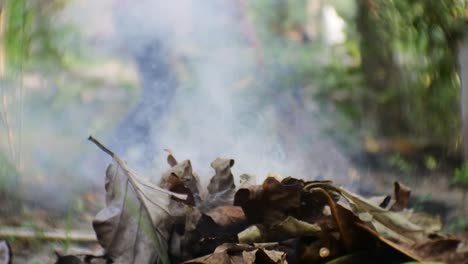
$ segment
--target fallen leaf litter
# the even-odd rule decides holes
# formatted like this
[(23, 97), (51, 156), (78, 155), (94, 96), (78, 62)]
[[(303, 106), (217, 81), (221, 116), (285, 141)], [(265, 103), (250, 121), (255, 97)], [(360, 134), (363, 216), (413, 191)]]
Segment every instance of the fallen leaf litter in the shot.
[(197, 264), (240, 263), (399, 263), (411, 261), (438, 261), (448, 263), (468, 263), (468, 250), (459, 250), (466, 248), (467, 240), (441, 233), (442, 225), (438, 217), (414, 212), (407, 207), (411, 189), (400, 183), (395, 183), (393, 196), (365, 198), (329, 181), (308, 181), (291, 177), (282, 178), (278, 175), (268, 177), (260, 184), (253, 183), (254, 178), (246, 174), (240, 175), (241, 183), (237, 189), (231, 169), (236, 162), (232, 159), (217, 159), (210, 164), (215, 173), (206, 188), (202, 186), (189, 160), (177, 161), (174, 154), (168, 150), (169, 170), (162, 175), (159, 184), (155, 184), (134, 172), (116, 155), (90, 136), (91, 140), (115, 160), (106, 170), (106, 207), (96, 215), (93, 225), (99, 242), (105, 249), (104, 259), (111, 260), (115, 263), (185, 263)]

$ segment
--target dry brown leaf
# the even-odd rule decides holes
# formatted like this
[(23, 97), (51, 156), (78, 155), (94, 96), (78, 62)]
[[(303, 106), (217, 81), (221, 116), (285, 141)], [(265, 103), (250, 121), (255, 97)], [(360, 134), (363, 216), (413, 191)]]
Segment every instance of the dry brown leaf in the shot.
[(246, 219), (245, 215), (241, 207), (237, 206), (221, 206), (215, 208), (211, 210), (207, 213), (206, 214), (212, 218), (214, 222), (223, 227), (227, 227), (244, 223)]
[(332, 216), (338, 228), (340, 235), (340, 240), (343, 244), (347, 252), (352, 252), (356, 250), (367, 249), (372, 247), (373, 241), (370, 236), (369, 236), (359, 228), (356, 224), (362, 222), (354, 213), (345, 208), (339, 204), (337, 204), (329, 193), (323, 189), (319, 188), (311, 189), (312, 194), (320, 195), (326, 198), (328, 205), (330, 208)]
[(178, 161), (177, 160), (170, 149), (165, 149), (165, 150), (168, 154), (167, 161), (170, 166), (173, 167), (178, 164)]
[(160, 188), (152, 183), (147, 179), (141, 177), (127, 167), (126, 163), (96, 140), (90, 136), (90, 140), (113, 158), (114, 163), (109, 166), (106, 172), (106, 207), (99, 212), (93, 221), (93, 226), (99, 242), (105, 249), (108, 257), (115, 263), (169, 263), (168, 248), (169, 233), (173, 222), (169, 207), (173, 196), (183, 200), (187, 197)]
[(230, 243), (219, 245), (212, 254), (184, 262), (187, 264), (251, 264), (255, 263), (262, 264), (287, 264), (286, 257), (286, 253), (278, 250), (264, 248), (261, 245), (255, 246), (244, 244), (231, 244)]
[(286, 257), (286, 253), (281, 251), (263, 249), (259, 248), (261, 249), (257, 249), (250, 251), (243, 251), (242, 254), (243, 260), (245, 264), (258, 264), (262, 263), (267, 264), (287, 264)]
[(211, 179), (207, 188), (208, 190), (208, 196), (201, 204), (200, 208), (204, 213), (216, 207), (226, 205), (232, 205), (236, 188), (233, 175), (231, 169), (235, 162), (231, 159), (224, 159), (218, 158), (211, 163), (211, 167), (215, 170), (215, 175)]
[(440, 261), (449, 264), (468, 264), (468, 252), (457, 252), (457, 249), (462, 242), (459, 238), (439, 238), (432, 240), (417, 243), (412, 245), (404, 244), (400, 244), (385, 238), (369, 227), (361, 224), (357, 224), (362, 228), (392, 248), (405, 255), (411, 259), (420, 262)]
[(429, 234), (434, 233), (440, 232), (442, 229), (443, 225), (440, 216), (436, 216), (421, 212), (405, 211), (407, 212), (403, 212), (407, 215), (407, 217), (411, 222), (423, 227), (424, 227), (425, 232)]
[(211, 163), (211, 167), (215, 170), (215, 175), (211, 179), (209, 184), (207, 188), (209, 193), (210, 194), (214, 194), (228, 191), (235, 190), (234, 178), (232, 174), (231, 169), (235, 162), (233, 159), (224, 159), (218, 158)]
[(401, 211), (404, 209), (408, 208), (410, 196), (411, 194), (411, 189), (407, 186), (401, 183), (395, 181), (394, 186), (394, 194), (395, 202), (392, 206), (390, 210), (395, 211)]
[(234, 200), (234, 205), (241, 206), (250, 224), (262, 223), (268, 226), (276, 224), (284, 220), (287, 216), (296, 214), (301, 204), (301, 191), (303, 187), (303, 184), (299, 182), (293, 182), (289, 184), (285, 184), (278, 181), (275, 178), (269, 177), (263, 182), (262, 186), (254, 186), (248, 189), (240, 189), (236, 192)]
[(220, 215), (213, 215), (213, 217), (202, 213), (195, 206), (186, 211), (186, 216), (185, 231), (183, 234), (183, 239), (181, 244), (183, 252), (187, 255), (199, 256), (208, 254), (213, 252), (219, 244), (237, 242), (236, 234), (245, 227), (245, 217), (242, 222), (236, 222), (237, 217), (243, 214), (242, 209), (238, 208), (230, 208), (225, 211), (232, 217), (231, 221), (223, 222), (227, 220)]
[(356, 225), (363, 229), (365, 231), (369, 233), (369, 234), (383, 242), (385, 244), (396, 250), (411, 259), (417, 261), (422, 261), (422, 259), (416, 254), (413, 251), (409, 250), (409, 247), (404, 245), (399, 244), (388, 239), (384, 237), (375, 231), (375, 230), (368, 226), (363, 223), (357, 223)]
[(189, 264), (224, 264), (239, 263), (243, 263), (239, 261), (232, 261), (230, 256), (225, 252), (214, 252), (212, 254), (184, 262), (184, 263)]
[(262, 230), (256, 225), (252, 225), (238, 234), (238, 239), (240, 243), (249, 243), (260, 242), (264, 241), (262, 233)]
[[(155, 220), (155, 227), (159, 228), (159, 234), (154, 232), (150, 219), (150, 215), (144, 210), (142, 205), (139, 201), (135, 190), (131, 187), (126, 172), (117, 164), (113, 164), (108, 167), (106, 174), (106, 207), (99, 212), (93, 221), (93, 227), (95, 231), (99, 242), (106, 250), (108, 257), (116, 263), (150, 263), (155, 262), (158, 258), (162, 258), (162, 263), (168, 263), (167, 248), (167, 241), (169, 234), (169, 230), (165, 226), (164, 219)], [(167, 196), (166, 201), (158, 201), (164, 209), (162, 210), (168, 210), (170, 196)], [(168, 216), (168, 213), (162, 213), (159, 218)]]
[[(177, 189), (185, 193), (189, 190), (193, 199), (193, 204), (198, 205), (201, 203), (202, 192), (199, 179), (197, 175), (193, 171), (191, 163), (189, 160), (185, 160), (176, 164), (163, 174), (159, 183), (160, 187), (167, 190)], [(169, 156), (173, 156), (170, 153)], [(173, 163), (169, 162), (171, 164), (175, 164)]]
[(439, 261), (450, 264), (450, 263), (459, 264), (468, 263), (468, 253), (457, 252), (457, 248), (463, 242), (456, 238), (439, 238), (437, 239), (417, 244), (410, 249), (416, 253), (419, 257), (425, 261)]
[(340, 187), (336, 187), (343, 197), (347, 199), (351, 204), (356, 214), (363, 213), (369, 213), (372, 217), (372, 222), (378, 221), (379, 223), (388, 228), (400, 236), (402, 240), (415, 242), (425, 240), (427, 237), (424, 228), (413, 223), (403, 214), (399, 212), (395, 212), (384, 209), (371, 203), (364, 198), (345, 189)]

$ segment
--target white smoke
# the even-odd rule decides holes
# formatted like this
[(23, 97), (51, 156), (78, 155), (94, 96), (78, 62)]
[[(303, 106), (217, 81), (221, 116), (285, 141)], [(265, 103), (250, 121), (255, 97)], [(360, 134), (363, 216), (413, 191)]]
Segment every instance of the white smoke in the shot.
[[(254, 73), (256, 68), (255, 52), (246, 40), (246, 36), (241, 24), (242, 14), (237, 1), (222, 0), (204, 1), (176, 0), (172, 1), (158, 0), (130, 1), (122, 0), (116, 2), (114, 16), (121, 43), (130, 53), (137, 52), (157, 38), (164, 41), (176, 65), (188, 72), (190, 83), (179, 82), (175, 96), (171, 99), (170, 108), (162, 122), (151, 129), (156, 143), (154, 151), (158, 154), (154, 163), (156, 174), (165, 169), (162, 147), (171, 149), (179, 159), (191, 159), (196, 170), (202, 175), (210, 175), (209, 162), (217, 157), (234, 158), (237, 164), (233, 168), (237, 175), (244, 173), (252, 173), (261, 178), (271, 172), (310, 178), (320, 174), (329, 177), (337, 173), (343, 174), (347, 165), (346, 159), (338, 152), (329, 139), (325, 140), (315, 140), (317, 150), (309, 153), (319, 154), (313, 158), (302, 152), (293, 153), (285, 151), (277, 133), (278, 119), (275, 109), (281, 102), (262, 102), (264, 98), (258, 98), (259, 94), (244, 89), (256, 89), (252, 85), (241, 88), (243, 82), (251, 83), (257, 81)], [(318, 123), (309, 134), (315, 137), (322, 137)], [(146, 153), (136, 153), (135, 158), (142, 158)], [(323, 159), (322, 155), (333, 158)], [(299, 118), (299, 122), (309, 122)], [(159, 100), (169, 100), (163, 97)]]
[[(276, 110), (278, 106), (287, 107), (291, 100), (282, 98), (282, 94), (274, 97), (279, 101), (268, 101), (260, 95), (269, 89), (255, 74), (257, 69), (255, 51), (248, 41), (241, 22), (242, 18), (239, 1), (231, 0), (194, 1), (188, 0), (113, 0), (90, 1), (76, 1), (69, 9), (68, 15), (75, 16), (75, 24), (87, 32), (89, 40), (100, 39), (95, 44), (96, 49), (132, 59), (132, 54), (139, 53), (156, 39), (163, 42), (172, 63), (171, 69), (177, 72), (178, 82), (173, 98), (158, 97), (160, 101), (171, 100), (164, 118), (156, 117), (151, 131), (155, 144), (153, 150), (156, 154), (152, 169), (152, 175), (158, 175), (166, 169), (164, 148), (170, 148), (179, 159), (190, 159), (196, 171), (203, 176), (211, 176), (210, 162), (218, 157), (232, 158), (237, 161), (233, 169), (236, 175), (251, 173), (261, 179), (271, 172), (283, 175), (310, 178), (320, 175), (327, 178), (342, 177), (347, 173), (348, 163), (345, 157), (339, 152), (330, 139), (322, 134), (320, 124), (302, 117), (295, 117), (297, 123), (308, 122), (306, 128), (313, 131), (303, 131), (308, 151), (304, 152), (297, 148), (293, 151), (287, 151), (277, 132), (280, 120)], [(129, 159), (130, 167), (147, 154), (138, 149), (128, 148), (125, 158)], [(157, 100), (150, 104), (160, 104)], [(155, 118), (148, 113), (148, 118)], [(102, 26), (101, 19), (106, 22)]]

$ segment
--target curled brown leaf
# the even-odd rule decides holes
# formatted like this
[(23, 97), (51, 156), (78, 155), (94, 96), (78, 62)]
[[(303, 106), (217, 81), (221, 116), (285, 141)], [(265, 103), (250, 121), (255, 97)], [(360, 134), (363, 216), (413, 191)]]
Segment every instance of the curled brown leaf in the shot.
[(262, 223), (268, 225), (272, 225), (281, 222), (289, 215), (296, 215), (301, 204), (301, 191), (304, 185), (299, 182), (287, 183), (285, 184), (272, 177), (268, 177), (261, 186), (254, 186), (247, 189), (240, 189), (236, 192), (234, 200), (234, 205), (242, 207), (249, 223), (253, 224), (258, 223)]

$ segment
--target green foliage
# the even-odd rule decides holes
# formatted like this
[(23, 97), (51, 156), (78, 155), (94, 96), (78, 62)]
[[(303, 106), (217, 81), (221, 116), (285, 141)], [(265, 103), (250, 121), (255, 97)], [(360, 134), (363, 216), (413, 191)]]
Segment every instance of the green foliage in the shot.
[[(459, 83), (457, 69), (457, 42), (466, 26), (468, 1), (427, 1), (423, 0), (411, 1), (398, 0), (390, 1), (383, 0), (357, 1), (357, 8), (342, 9), (340, 1), (330, 1), (338, 5), (337, 11), (347, 20), (347, 42), (345, 46), (346, 54), (337, 54), (325, 73), (323, 95), (333, 99), (339, 110), (356, 122), (355, 126), (373, 134), (389, 137), (399, 137), (416, 138), (421, 142), (429, 142), (447, 147), (454, 147), (459, 137)], [(354, 14), (350, 15), (350, 10), (355, 10)]]
[(467, 232), (468, 230), (468, 221), (467, 219), (462, 217), (459, 217), (454, 220), (448, 225), (448, 230), (453, 231), (463, 232)]
[(59, 36), (63, 38), (66, 32), (58, 28), (55, 24), (53, 19), (53, 15), (64, 7), (66, 0), (6, 0), (4, 7), (5, 9), (5, 45), (7, 72), (8, 76), (14, 76), (17, 72), (22, 71), (40, 63), (40, 66), (35, 68), (45, 69), (55, 65), (62, 66), (62, 52), (57, 45), (59, 43), (57, 40)]
[(21, 63), (27, 55), (26, 52), (27, 48), (30, 44), (30, 39), (26, 37), (26, 29), (31, 27), (31, 16), (29, 12), (27, 12), (26, 5), (26, 1), (22, 0), (16, 1), (10, 0), (5, 2), (5, 9), (3, 15), (5, 16), (4, 20), (6, 25), (5, 30), (5, 50), (7, 57), (7, 64), (9, 69), (14, 68), (18, 68)]
[(397, 39), (395, 45), (401, 55), (400, 63), (403, 74), (403, 81), (407, 88), (404, 94), (407, 99), (407, 124), (415, 124), (410, 127), (410, 131), (417, 136), (423, 136), (433, 141), (447, 143), (447, 139), (457, 138), (459, 124), (458, 111), (459, 85), (457, 69), (457, 53), (456, 46), (461, 34), (462, 26), (466, 15), (464, 10), (468, 7), (466, 1), (449, 1), (394, 1), (396, 17)]
[(468, 190), (468, 164), (465, 164), (461, 167), (456, 169), (454, 175), (453, 179), (453, 183), (464, 188)]
[(392, 154), (388, 159), (388, 165), (399, 170), (400, 172), (408, 175), (414, 172), (414, 166), (409, 162), (404, 159), (398, 154)]
[(433, 171), (434, 170), (438, 168), (438, 162), (436, 158), (434, 156), (430, 155), (426, 155), (424, 158), (425, 167), (429, 170)]
[[(312, 100), (320, 105), (329, 118), (340, 121), (339, 128), (335, 126), (332, 134), (348, 147), (356, 144), (349, 139), (349, 131), (358, 131), (357, 135), (414, 139), (422, 145), (432, 144), (455, 150), (460, 137), (459, 98), (459, 81), (457, 71), (457, 55), (456, 44), (463, 30), (467, 16), (467, 1), (424, 1), (384, 0), (358, 1), (328, 0), (323, 3), (333, 5), (341, 16), (347, 20), (346, 31), (347, 39), (344, 44), (327, 48), (323, 41), (323, 31), (312, 37), (305, 31), (312, 19), (306, 10), (307, 1), (262, 1), (250, 2), (250, 9), (261, 44), (265, 62), (265, 74), (259, 77), (267, 81), (268, 93), (290, 94), (300, 94), (303, 101)], [(317, 14), (313, 22), (317, 28), (321, 28), (321, 14)], [(428, 168), (433, 169), (438, 165), (433, 159), (427, 159)], [(291, 35), (303, 34), (303, 39), (292, 39)], [(268, 94), (264, 100), (271, 100), (272, 95)]]

